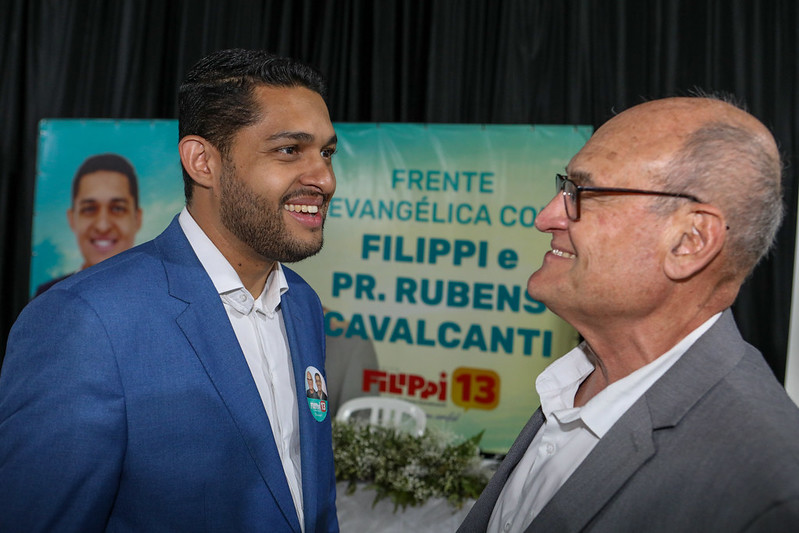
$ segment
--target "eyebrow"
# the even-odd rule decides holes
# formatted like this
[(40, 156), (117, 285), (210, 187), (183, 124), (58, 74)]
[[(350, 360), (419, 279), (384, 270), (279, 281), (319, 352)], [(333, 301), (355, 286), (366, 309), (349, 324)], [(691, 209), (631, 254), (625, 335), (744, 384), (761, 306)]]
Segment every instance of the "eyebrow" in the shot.
[[(306, 132), (296, 131), (282, 131), (269, 136), (267, 140), (272, 141), (288, 139), (306, 143), (311, 143), (315, 139), (314, 135)], [(335, 144), (338, 142), (337, 135), (334, 134), (327, 142), (326, 145)]]
[(567, 167), (566, 171), (569, 178), (571, 180), (578, 185), (591, 185), (593, 182), (592, 175), (588, 172), (576, 170), (570, 172)]
[[(78, 205), (81, 205), (94, 203), (98, 203), (99, 201), (98, 199), (91, 197), (87, 198), (84, 198), (78, 201)], [(118, 202), (126, 203), (130, 203), (131, 199), (124, 197), (114, 197), (109, 199), (109, 202), (114, 203), (120, 203)]]

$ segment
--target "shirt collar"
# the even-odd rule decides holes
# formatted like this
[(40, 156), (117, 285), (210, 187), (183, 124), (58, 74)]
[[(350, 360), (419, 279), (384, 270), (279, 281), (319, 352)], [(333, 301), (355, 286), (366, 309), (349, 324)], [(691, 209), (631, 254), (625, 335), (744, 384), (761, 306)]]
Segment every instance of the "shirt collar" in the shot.
[(542, 411), (546, 417), (557, 416), (563, 423), (579, 417), (583, 422), (598, 438), (602, 438), (622, 415), (700, 338), (720, 317), (722, 313), (717, 313), (685, 337), (673, 347), (655, 360), (608, 386), (580, 408), (574, 408), (574, 398), (580, 384), (594, 369), (584, 350), (583, 343), (550, 365), (536, 380), (536, 388), (541, 399)]
[(196, 222), (184, 206), (178, 218), (179, 223), (190, 244), (211, 280), (220, 296), (227, 303), (243, 314), (248, 314), (253, 307), (265, 313), (276, 311), (280, 304), (281, 296), (289, 289), (281, 263), (277, 262), (267, 278), (265, 289), (255, 301), (244, 286), (235, 270)]
[(548, 419), (554, 412), (572, 408), (574, 403), (574, 397), (580, 384), (594, 369), (580, 345), (550, 364), (536, 379), (535, 386), (540, 398), (542, 411)]

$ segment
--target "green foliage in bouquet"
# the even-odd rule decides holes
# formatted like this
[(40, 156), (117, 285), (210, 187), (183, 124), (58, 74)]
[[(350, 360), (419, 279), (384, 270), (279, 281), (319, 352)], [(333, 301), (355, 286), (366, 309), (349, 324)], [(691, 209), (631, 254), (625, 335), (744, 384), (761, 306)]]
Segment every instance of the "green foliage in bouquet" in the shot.
[(389, 498), (394, 504), (394, 508), (419, 505), (431, 498), (443, 498), (459, 509), (467, 499), (478, 497), (487, 483), (491, 473), (481, 466), (478, 445), (483, 432), (457, 444), (454, 438), (436, 430), (429, 429), (419, 437), (390, 428), (377, 427), (361, 424), (340, 422), (333, 420), (333, 443), (336, 481), (348, 481), (347, 493), (352, 494), (356, 489), (356, 482), (362, 482), (377, 492), (374, 504), (384, 498)]

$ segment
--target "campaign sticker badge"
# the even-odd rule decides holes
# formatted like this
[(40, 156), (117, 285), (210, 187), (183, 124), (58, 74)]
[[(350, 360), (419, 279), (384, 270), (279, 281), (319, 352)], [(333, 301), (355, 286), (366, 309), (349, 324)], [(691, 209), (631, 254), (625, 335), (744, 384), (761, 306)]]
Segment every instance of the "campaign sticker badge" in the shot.
[(323, 376), (320, 370), (313, 366), (308, 366), (305, 371), (306, 385), (306, 395), (310, 411), (315, 420), (321, 422), (327, 417), (328, 411), (328, 397), (326, 384)]

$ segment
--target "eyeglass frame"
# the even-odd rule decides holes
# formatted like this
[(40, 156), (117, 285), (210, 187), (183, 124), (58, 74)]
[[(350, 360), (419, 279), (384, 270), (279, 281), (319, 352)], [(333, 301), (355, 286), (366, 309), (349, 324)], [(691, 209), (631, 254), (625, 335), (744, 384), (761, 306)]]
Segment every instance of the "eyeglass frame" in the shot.
[[(556, 176), (556, 191), (562, 195), (564, 200), (564, 207), (568, 218), (572, 221), (578, 221), (580, 218), (580, 195), (582, 191), (609, 194), (626, 194), (649, 195), (682, 198), (690, 200), (697, 203), (704, 203), (695, 196), (689, 194), (626, 188), (584, 186), (578, 185), (571, 180), (566, 176), (558, 173)], [(573, 218), (569, 213), (569, 198), (566, 196), (572, 196), (575, 210), (575, 215)], [(575, 194), (568, 194), (565, 189), (567, 183), (571, 184), (574, 188)]]

